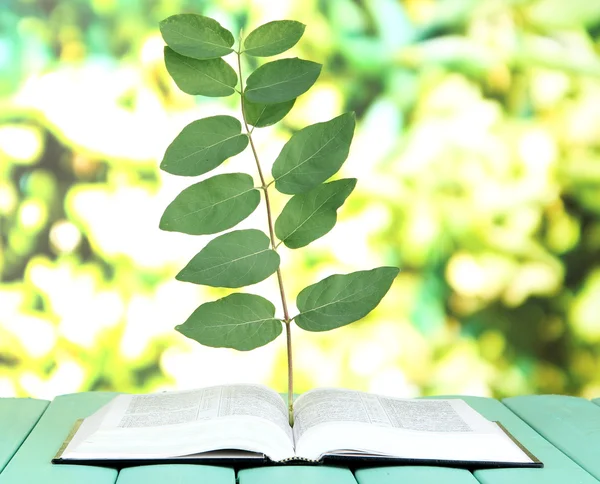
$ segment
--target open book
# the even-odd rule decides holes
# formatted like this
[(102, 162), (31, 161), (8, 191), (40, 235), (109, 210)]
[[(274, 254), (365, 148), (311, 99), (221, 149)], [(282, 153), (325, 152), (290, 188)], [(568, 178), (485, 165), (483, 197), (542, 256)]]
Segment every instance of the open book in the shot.
[(497, 424), (487, 420), (460, 399), (398, 399), (355, 391), (336, 389), (319, 389), (308, 392), (299, 397), (294, 406), (294, 427), (289, 426), (287, 406), (281, 396), (263, 385), (244, 385), (219, 386), (196, 390), (140, 395), (120, 395), (82, 422), (52, 462), (57, 463), (92, 463), (96, 465), (123, 465), (180, 461), (229, 464), (236, 463), (284, 462), (294, 460), (321, 462), (325, 461), (382, 463), (403, 462), (474, 467), (524, 466), (541, 467), (541, 463), (519, 445)]

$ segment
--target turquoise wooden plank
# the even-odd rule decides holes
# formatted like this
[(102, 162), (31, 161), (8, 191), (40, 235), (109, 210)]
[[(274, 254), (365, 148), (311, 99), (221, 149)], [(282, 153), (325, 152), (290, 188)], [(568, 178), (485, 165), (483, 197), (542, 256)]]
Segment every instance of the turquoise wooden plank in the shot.
[(117, 477), (117, 471), (113, 469), (85, 466), (63, 465), (54, 465), (50, 462), (68, 435), (76, 420), (89, 415), (113, 398), (115, 394), (107, 393), (81, 393), (57, 397), (48, 407), (25, 441), (0, 475), (0, 484), (113, 484)]
[(384, 467), (356, 470), (355, 475), (358, 484), (430, 484), (478, 484), (477, 480), (469, 470), (441, 467), (419, 466), (395, 466), (393, 467)]
[(477, 397), (461, 397), (476, 410), (490, 420), (499, 422), (518, 440), (531, 452), (544, 463), (544, 468), (538, 469), (522, 469), (516, 468), (480, 470), (474, 472), (474, 476), (483, 484), (598, 484), (597, 480), (543, 437), (503, 404), (496, 400)]
[(545, 395), (537, 396), (533, 395), (508, 398), (503, 401), (509, 408), (549, 441), (590, 473), (600, 480), (600, 407), (585, 399), (571, 396), (557, 395)]
[(235, 471), (231, 468), (201, 465), (180, 464), (154, 465), (126, 468), (120, 471), (116, 484), (184, 484), (188, 483), (199, 484), (235, 484)]
[(593, 399), (592, 402), (599, 406), (600, 406), (600, 398), (595, 398), (597, 399)]
[(246, 469), (238, 472), (238, 484), (277, 484), (281, 483), (290, 484), (357, 484), (351, 471), (345, 468), (324, 466), (303, 466), (289, 465), (287, 466), (280, 466)]
[(1, 434), (0, 441), (0, 473), (2, 471), (26, 438), (45, 410), (49, 402), (44, 400), (9, 398), (4, 398), (0, 400), (0, 429)]

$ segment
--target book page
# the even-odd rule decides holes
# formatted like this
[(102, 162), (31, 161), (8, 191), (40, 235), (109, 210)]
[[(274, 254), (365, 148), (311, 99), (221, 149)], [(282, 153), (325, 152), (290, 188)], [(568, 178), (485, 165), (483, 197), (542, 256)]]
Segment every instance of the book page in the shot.
[(278, 460), (293, 456), (293, 436), (287, 421), (287, 408), (280, 395), (261, 385), (227, 385), (196, 390), (142, 395), (119, 395), (98, 413), (85, 420), (75, 437), (63, 454), (63, 458), (89, 458), (101, 454), (115, 458), (122, 457), (135, 458), (183, 455), (221, 449), (237, 449), (263, 453)]
[(195, 390), (141, 395), (121, 395), (117, 397), (112, 410), (103, 423), (103, 427), (119, 427), (124, 428), (153, 427), (194, 422), (235, 415), (259, 417), (271, 421), (292, 438), (285, 404), (279, 395), (260, 385), (227, 385)]
[(452, 400), (418, 400), (390, 398), (356, 391), (333, 389), (319, 389), (308, 393), (298, 399), (295, 405), (294, 418), (294, 434), (297, 442), (304, 432), (313, 426), (334, 421), (345, 422), (360, 422), (382, 427), (390, 427), (421, 431), (446, 432), (471, 432), (488, 428), (492, 425), (486, 420), (481, 422), (464, 415), (465, 411)]
[(488, 421), (461, 400), (453, 399), (446, 400), (400, 399), (347, 390), (331, 389), (318, 389), (300, 396), (295, 404), (294, 419), (294, 432), (297, 456), (316, 460), (325, 453), (338, 451), (366, 453), (411, 458), (466, 460), (516, 459), (515, 462), (532, 462), (494, 423)]

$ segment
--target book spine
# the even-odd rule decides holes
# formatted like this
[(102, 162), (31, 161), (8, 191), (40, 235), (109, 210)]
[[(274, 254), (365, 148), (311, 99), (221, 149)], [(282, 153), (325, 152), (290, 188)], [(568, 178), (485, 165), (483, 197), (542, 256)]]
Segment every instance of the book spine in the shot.
[(271, 462), (278, 463), (286, 463), (294, 461), (304, 462), (313, 463), (320, 463), (320, 461), (296, 456), (287, 458), (281, 460), (273, 461)]

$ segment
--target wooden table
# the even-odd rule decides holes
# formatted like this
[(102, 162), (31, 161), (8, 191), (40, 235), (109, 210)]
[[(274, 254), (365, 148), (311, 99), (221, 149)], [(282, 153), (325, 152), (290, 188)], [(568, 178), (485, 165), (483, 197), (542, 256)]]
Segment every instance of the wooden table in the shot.
[(300, 466), (253, 468), (236, 472), (232, 468), (195, 465), (156, 465), (128, 468), (119, 472), (115, 469), (82, 466), (52, 465), (50, 460), (62, 443), (76, 419), (87, 416), (111, 399), (115, 393), (80, 393), (57, 397), (53, 402), (30, 399), (0, 399), (0, 484), (182, 484), (186, 483), (235, 484), (237, 476), (239, 484), (267, 484), (274, 483), (297, 484), (409, 484), (413, 483), (468, 484), (480, 483), (491, 484), (598, 484), (600, 480), (600, 399), (589, 401), (581, 398), (554, 395), (513, 397), (501, 401), (476, 397), (463, 397), (470, 405), (489, 419), (499, 421), (546, 465), (543, 469), (497, 469), (472, 472), (454, 468), (405, 466), (383, 467), (358, 470), (354, 473), (345, 468)]

